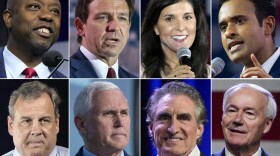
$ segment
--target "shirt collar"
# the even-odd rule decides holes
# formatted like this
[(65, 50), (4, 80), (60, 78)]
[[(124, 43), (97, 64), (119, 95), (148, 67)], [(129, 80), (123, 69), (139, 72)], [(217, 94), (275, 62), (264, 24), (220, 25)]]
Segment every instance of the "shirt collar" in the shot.
[[(21, 155), (16, 148), (15, 148), (13, 152), (13, 156), (21, 156)], [(57, 152), (57, 150), (56, 145), (55, 147), (51, 153), (50, 156), (56, 156)]]
[[(274, 54), (267, 59), (262, 65), (262, 68), (267, 72), (265, 73), (269, 73), (272, 67), (275, 63), (280, 55), (280, 49), (278, 46), (276, 52), (274, 52)], [(242, 72), (243, 73), (245, 69), (245, 68), (244, 66)]]
[[(85, 55), (85, 56), (91, 63), (97, 74), (99, 78), (106, 78), (107, 76), (108, 68), (111, 68), (108, 65), (99, 59), (92, 53), (82, 45), (80, 47), (81, 52)], [(114, 70), (116, 74), (116, 77), (119, 78), (118, 69), (119, 69), (118, 66), (118, 59), (115, 64), (112, 66), (111, 66)]]
[[(261, 152), (262, 154), (261, 149), (260, 147), (259, 147), (255, 154), (251, 155), (254, 156), (261, 156)], [(225, 149), (225, 156), (233, 156), (235, 155), (231, 154), (227, 148), (226, 146)]]
[[(10, 51), (8, 49), (6, 45), (3, 52), (4, 62), (4, 63), (6, 71), (7, 78), (25, 78), (25, 74), (24, 76), (22, 73), (27, 67), (24, 62), (23, 62)], [(37, 65), (37, 66), (33, 68), (35, 70), (37, 74), (37, 76), (32, 77), (35, 78), (47, 78), (50, 74), (50, 72), (47, 66), (45, 66), (41, 61), (41, 63)]]
[[(84, 156), (96, 156), (96, 155), (87, 150), (84, 146), (82, 151), (83, 155)], [(121, 156), (124, 156), (124, 151), (122, 151), (121, 154)]]
[(197, 144), (194, 149), (192, 151), (188, 156), (200, 156), (200, 151), (197, 146)]

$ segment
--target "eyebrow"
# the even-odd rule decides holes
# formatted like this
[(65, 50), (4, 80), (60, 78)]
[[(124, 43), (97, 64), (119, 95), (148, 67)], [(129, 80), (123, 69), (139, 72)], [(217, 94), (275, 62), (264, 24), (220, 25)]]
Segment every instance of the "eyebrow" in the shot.
[[(235, 15), (237, 16), (233, 16), (229, 18), (229, 21), (236, 21), (238, 19), (242, 18), (243, 19), (247, 19), (248, 17), (244, 15)], [(226, 20), (222, 20), (224, 21), (219, 21), (219, 25), (223, 25), (223, 24), (227, 23)]]

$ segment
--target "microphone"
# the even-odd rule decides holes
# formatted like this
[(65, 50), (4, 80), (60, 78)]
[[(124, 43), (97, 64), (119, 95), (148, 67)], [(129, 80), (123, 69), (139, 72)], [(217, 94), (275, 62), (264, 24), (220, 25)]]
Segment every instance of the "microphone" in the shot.
[(189, 48), (180, 48), (179, 50), (178, 48), (177, 54), (178, 60), (179, 58), (180, 65), (186, 65), (191, 66), (191, 50), (190, 52)]
[(211, 68), (212, 76), (213, 77), (214, 77), (221, 73), (225, 66), (225, 63), (221, 58), (217, 57), (215, 58), (211, 61), (212, 69)]
[(69, 61), (68, 59), (64, 59), (61, 53), (57, 51), (49, 51), (47, 52), (43, 55), (42, 60), (43, 64), (49, 67), (55, 67), (55, 68), (48, 77), (49, 78), (53, 75), (56, 70), (61, 66), (64, 61)]

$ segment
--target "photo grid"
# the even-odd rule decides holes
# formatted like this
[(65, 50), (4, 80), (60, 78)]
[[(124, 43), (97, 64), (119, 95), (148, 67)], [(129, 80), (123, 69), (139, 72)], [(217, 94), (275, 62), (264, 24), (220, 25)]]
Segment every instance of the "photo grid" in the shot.
[(280, 99), (280, 0), (267, 0), (263, 1), (251, 0), (1, 0), (0, 11), (3, 16), (0, 20), (0, 88), (2, 96), (0, 102), (0, 156), (28, 156), (32, 155), (69, 156), (178, 156), (278, 156), (280, 144), (279, 128), (280, 118), (278, 114)]

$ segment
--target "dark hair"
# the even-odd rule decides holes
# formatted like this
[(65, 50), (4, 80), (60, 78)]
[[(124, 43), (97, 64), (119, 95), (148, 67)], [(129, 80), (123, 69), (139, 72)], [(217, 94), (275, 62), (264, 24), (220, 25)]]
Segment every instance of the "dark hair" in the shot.
[[(78, 0), (77, 3), (75, 13), (75, 18), (79, 17), (85, 24), (86, 22), (88, 17), (89, 11), (89, 4), (95, 0)], [(130, 20), (131, 20), (133, 14), (134, 8), (134, 0), (126, 0), (126, 2), (129, 8), (129, 12)], [(78, 35), (77, 40), (78, 43), (81, 43), (82, 39), (82, 37)]]
[[(277, 21), (277, 10), (276, 5), (274, 1), (275, 0), (249, 0), (254, 4), (255, 8), (255, 13), (256, 17), (258, 20), (260, 26), (262, 26), (262, 22), (265, 18), (269, 16), (273, 16), (274, 17), (276, 22), (275, 27), (275, 28), (272, 34), (272, 38), (274, 39), (276, 31)], [(230, 1), (228, 0), (220, 0), (219, 3), (218, 11), (220, 11), (220, 9), (225, 2)]]
[(160, 72), (164, 67), (166, 63), (164, 54), (160, 44), (161, 42), (159, 36), (155, 35), (154, 28), (157, 22), (161, 12), (164, 8), (170, 5), (177, 3), (181, 1), (186, 1), (190, 3), (193, 7), (194, 13), (197, 21), (196, 26), (196, 36), (193, 45), (189, 48), (192, 52), (192, 62), (191, 66), (193, 71), (197, 77), (207, 77), (207, 72), (208, 50), (209, 51), (207, 38), (208, 32), (207, 24), (205, 16), (201, 7), (200, 0), (166, 0), (162, 1), (154, 0), (150, 0), (144, 19), (142, 27), (141, 38), (142, 47), (141, 50), (142, 65), (144, 69), (144, 73), (142, 73), (148, 77), (154, 77), (161, 78)]
[[(176, 81), (172, 81), (172, 82), (167, 83), (160, 88), (156, 89), (151, 96), (145, 109), (146, 109), (147, 113), (147, 117), (146, 121), (149, 125), (150, 124), (155, 120), (155, 114), (159, 100), (164, 96), (168, 94), (175, 95), (184, 95), (188, 97), (194, 102), (195, 106), (195, 113), (196, 123), (205, 125), (207, 122), (207, 111), (202, 98), (200, 94), (196, 89), (189, 85), (183, 82)], [(200, 143), (201, 139), (202, 138), (198, 138), (197, 143), (197, 144)]]

